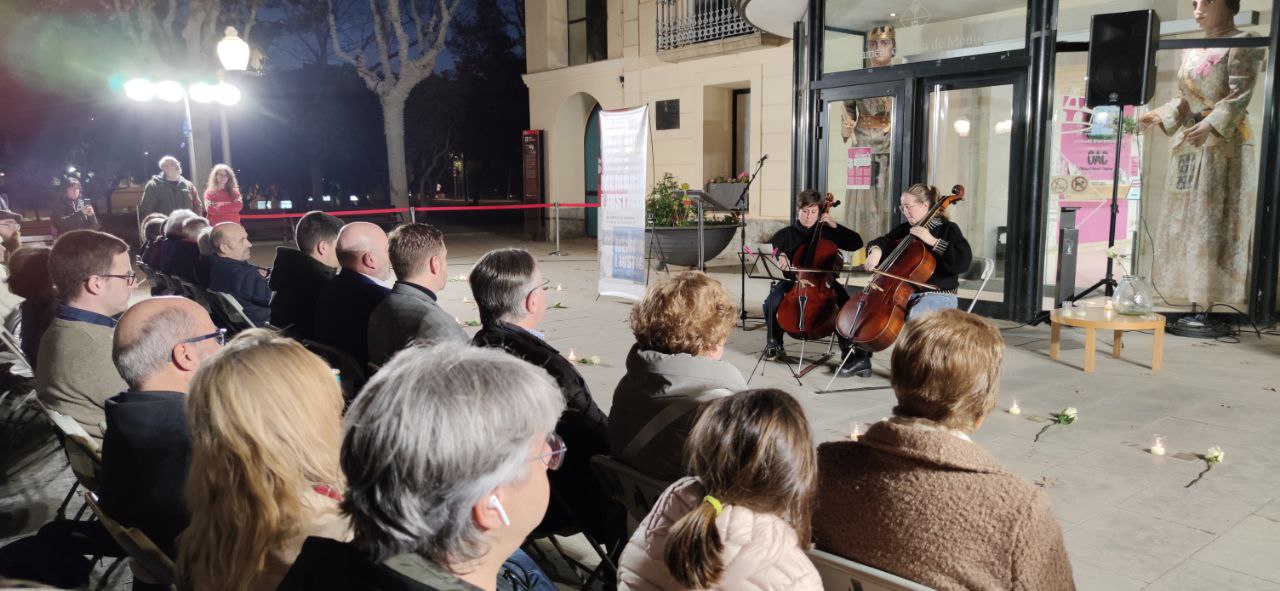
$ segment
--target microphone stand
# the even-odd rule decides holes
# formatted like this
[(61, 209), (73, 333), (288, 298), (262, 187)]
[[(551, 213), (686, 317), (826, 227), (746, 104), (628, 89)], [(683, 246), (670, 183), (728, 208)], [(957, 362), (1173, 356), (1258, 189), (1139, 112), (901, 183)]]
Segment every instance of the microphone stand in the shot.
[(745, 306), (746, 278), (747, 274), (746, 267), (746, 251), (745, 214), (748, 209), (747, 197), (749, 193), (749, 189), (760, 171), (767, 156), (767, 154), (757, 161), (756, 168), (743, 188), (735, 205), (735, 215), (737, 213), (740, 230), (740, 280), (741, 284), (740, 299), (740, 320), (742, 328), (745, 332), (746, 328), (745, 322), (748, 318)]

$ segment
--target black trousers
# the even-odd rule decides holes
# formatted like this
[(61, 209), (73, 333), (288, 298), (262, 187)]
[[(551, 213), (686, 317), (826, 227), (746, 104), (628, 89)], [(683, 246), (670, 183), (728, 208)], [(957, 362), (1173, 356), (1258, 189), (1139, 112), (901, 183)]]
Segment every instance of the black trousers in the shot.
[[(773, 286), (762, 306), (768, 329), (766, 346), (781, 346), (783, 342), (783, 331), (776, 321), (776, 312), (783, 297), (795, 282), (789, 281), (778, 281)], [(838, 307), (842, 307), (851, 297), (843, 285), (835, 285), (835, 296)], [(842, 351), (847, 351), (851, 345), (849, 341), (837, 333), (837, 338)]]

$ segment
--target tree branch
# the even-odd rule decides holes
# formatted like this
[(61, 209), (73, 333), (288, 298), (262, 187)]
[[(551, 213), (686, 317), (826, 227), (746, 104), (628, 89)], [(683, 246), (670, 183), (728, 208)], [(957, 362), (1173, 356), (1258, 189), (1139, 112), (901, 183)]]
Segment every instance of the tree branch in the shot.
[(241, 37), (247, 44), (249, 41), (250, 34), (255, 23), (257, 14), (260, 6), (261, 0), (252, 0), (250, 6), (250, 12), (247, 20), (242, 29)]
[[(387, 0), (388, 14), (390, 23), (396, 38), (399, 52), (403, 67), (403, 61), (409, 54), (409, 41), (403, 26), (399, 0)], [(409, 0), (411, 4), (415, 0)]]
[(371, 90), (380, 97), (383, 93), (383, 82), (371, 71), (363, 65), (363, 60), (356, 56), (352, 55), (343, 49), (338, 37), (336, 21), (334, 16), (333, 1), (328, 0), (329, 11), (327, 16), (334, 53), (338, 58), (354, 67), (357, 73)]
[(378, 9), (376, 0), (369, 0), (370, 9), (373, 20), (373, 30), (381, 64), (384, 79), (388, 85), (394, 86), (396, 83), (396, 78), (390, 64), (390, 57), (387, 43), (382, 29), (384, 20)]

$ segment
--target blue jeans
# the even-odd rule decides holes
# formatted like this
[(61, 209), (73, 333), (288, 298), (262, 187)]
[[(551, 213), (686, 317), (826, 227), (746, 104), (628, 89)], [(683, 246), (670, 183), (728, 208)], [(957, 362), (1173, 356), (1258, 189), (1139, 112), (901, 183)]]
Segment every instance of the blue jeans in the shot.
[(908, 321), (939, 310), (958, 307), (958, 299), (956, 294), (950, 293), (923, 292), (912, 295), (908, 301)]
[(498, 589), (503, 590), (511, 589), (518, 591), (558, 591), (558, 589), (530, 556), (521, 549), (517, 549), (504, 563), (500, 572)]

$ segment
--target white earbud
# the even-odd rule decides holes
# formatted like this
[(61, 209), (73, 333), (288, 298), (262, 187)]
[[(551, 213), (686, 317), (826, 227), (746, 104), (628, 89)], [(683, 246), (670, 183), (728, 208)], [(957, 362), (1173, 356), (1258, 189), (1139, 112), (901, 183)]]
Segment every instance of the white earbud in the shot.
[(497, 511), (504, 526), (510, 526), (511, 524), (510, 520), (503, 506), (495, 495), (491, 495), (489, 502), (490, 507)]

